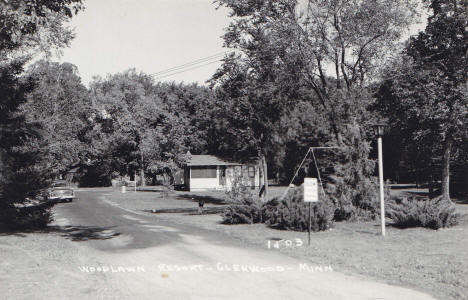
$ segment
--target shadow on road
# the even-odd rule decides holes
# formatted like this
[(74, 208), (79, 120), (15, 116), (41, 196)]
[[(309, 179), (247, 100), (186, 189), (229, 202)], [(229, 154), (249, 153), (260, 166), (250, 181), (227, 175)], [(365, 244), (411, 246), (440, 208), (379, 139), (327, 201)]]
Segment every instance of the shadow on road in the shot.
[(114, 227), (106, 227), (84, 226), (49, 226), (45, 231), (50, 232), (55, 232), (59, 233), (63, 236), (72, 240), (73, 241), (100, 240), (104, 240), (113, 238), (122, 234), (111, 229)]
[(58, 226), (52, 225), (42, 229), (16, 230), (0, 230), (0, 236), (12, 235), (24, 237), (29, 233), (59, 233), (60, 235), (73, 241), (101, 240), (111, 239), (122, 234), (111, 229), (114, 227), (106, 227), (84, 226)]

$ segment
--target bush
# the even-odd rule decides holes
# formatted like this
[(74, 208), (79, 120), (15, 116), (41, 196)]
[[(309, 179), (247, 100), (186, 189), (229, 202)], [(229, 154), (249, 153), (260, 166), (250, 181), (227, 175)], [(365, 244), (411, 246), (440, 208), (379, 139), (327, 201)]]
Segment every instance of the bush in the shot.
[(222, 224), (247, 224), (260, 223), (263, 221), (262, 216), (261, 202), (254, 198), (248, 186), (244, 184), (241, 177), (236, 177), (232, 183), (231, 189), (225, 193), (228, 195), (227, 200), (230, 204), (223, 213), (222, 218), (223, 216)]
[(10, 207), (4, 210), (0, 213), (0, 227), (7, 229), (13, 230), (36, 229), (41, 229), (46, 227), (49, 223), (53, 221), (51, 209), (54, 204), (53, 202), (45, 202), (41, 203), (28, 203), (25, 205), (14, 207)]
[(253, 197), (249, 186), (246, 185), (242, 176), (235, 176), (231, 184), (231, 188), (227, 192), (226, 190), (227, 197), (227, 201), (231, 203), (237, 204), (241, 204), (242, 203), (247, 199), (252, 199)]
[(226, 209), (223, 214), (223, 224), (246, 224), (261, 223), (263, 222), (262, 213), (262, 207), (259, 201), (251, 199), (247, 199), (242, 203), (229, 205)]
[(413, 198), (398, 198), (390, 200), (386, 209), (386, 215), (394, 222), (394, 226), (402, 228), (417, 227), (422, 227), (436, 229), (453, 226), (458, 224), (459, 216), (456, 212), (454, 204), (450, 201), (444, 200), (441, 197), (429, 200), (420, 200)]
[(323, 179), (326, 184), (327, 195), (329, 195), (335, 208), (334, 217), (335, 221), (348, 220), (370, 220), (375, 219), (379, 203), (379, 193), (377, 181), (372, 175), (375, 169), (375, 161), (369, 159), (370, 147), (370, 143), (362, 126), (354, 121), (343, 128), (343, 144), (341, 148), (331, 152), (327, 152), (326, 157), (322, 163), (322, 168), (327, 171), (323, 173)]
[[(302, 231), (307, 231), (309, 224), (309, 204), (303, 202), (303, 193), (302, 188), (296, 188), (289, 191), (284, 200), (274, 199), (264, 204), (262, 208), (262, 216), (266, 224), (274, 228), (280, 229)], [(329, 229), (333, 222), (334, 208), (329, 199), (321, 197), (320, 201), (317, 203), (312, 203), (311, 226), (311, 231), (319, 231)]]

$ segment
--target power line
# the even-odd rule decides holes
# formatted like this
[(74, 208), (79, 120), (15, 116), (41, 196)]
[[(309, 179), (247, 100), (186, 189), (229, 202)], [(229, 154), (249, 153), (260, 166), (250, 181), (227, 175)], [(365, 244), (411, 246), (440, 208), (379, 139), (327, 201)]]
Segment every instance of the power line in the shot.
[(156, 76), (156, 77), (160, 76), (176, 71), (192, 67), (193, 66), (203, 63), (211, 61), (216, 58), (216, 61), (219, 61), (219, 58), (225, 54), (229, 52), (226, 51), (214, 54), (204, 58), (199, 59), (174, 67), (167, 69), (151, 74), (151, 76)]
[(176, 72), (168, 74), (163, 74), (162, 76), (156, 77), (153, 79), (158, 80), (175, 75), (181, 73), (185, 72), (199, 68), (216, 63), (220, 61), (221, 61), (221, 59), (217, 59), (217, 60), (206, 63), (201, 65), (195, 66), (191, 68), (180, 70)]
[[(222, 56), (228, 53), (231, 53), (231, 51), (224, 51), (199, 59), (174, 67), (154, 73), (149, 75), (156, 80), (162, 79), (171, 76), (192, 70), (199, 68), (216, 63), (220, 61)], [(260, 57), (272, 57), (272, 53), (267, 55), (263, 55)]]

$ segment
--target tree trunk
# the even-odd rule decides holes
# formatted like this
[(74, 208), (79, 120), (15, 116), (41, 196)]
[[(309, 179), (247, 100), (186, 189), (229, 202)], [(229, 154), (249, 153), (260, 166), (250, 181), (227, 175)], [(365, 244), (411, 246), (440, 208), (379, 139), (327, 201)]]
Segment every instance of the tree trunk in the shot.
[(268, 180), (267, 165), (266, 160), (264, 155), (262, 155), (262, 163), (264, 178), (264, 191), (263, 196), (265, 200), (268, 194)]
[(144, 160), (143, 153), (144, 152), (140, 151), (141, 157), (141, 165), (140, 174), (141, 186), (144, 187), (146, 186), (146, 182), (145, 177), (143, 164)]
[(441, 188), (442, 194), (442, 198), (445, 200), (450, 200), (449, 184), (450, 180), (449, 181), (450, 175), (450, 164), (451, 150), (453, 142), (453, 138), (451, 134), (447, 134), (444, 144), (444, 150), (442, 162), (442, 184)]
[[(429, 180), (428, 189), (429, 187), (429, 197), (430, 199), (434, 198), (434, 181), (433, 176), (431, 173)], [(432, 169), (431, 167), (431, 171), (432, 173)]]
[(144, 187), (146, 186), (145, 176), (143, 167), (141, 170), (140, 168), (140, 174), (141, 186)]

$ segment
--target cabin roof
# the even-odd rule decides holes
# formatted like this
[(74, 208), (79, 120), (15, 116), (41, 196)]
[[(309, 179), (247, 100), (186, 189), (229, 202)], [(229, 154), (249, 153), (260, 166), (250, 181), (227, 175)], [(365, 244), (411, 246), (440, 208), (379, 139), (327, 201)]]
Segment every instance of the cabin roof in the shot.
[(187, 166), (219, 166), (238, 165), (242, 165), (244, 164), (240, 162), (230, 161), (225, 160), (213, 155), (194, 155), (192, 153), (187, 161)]

